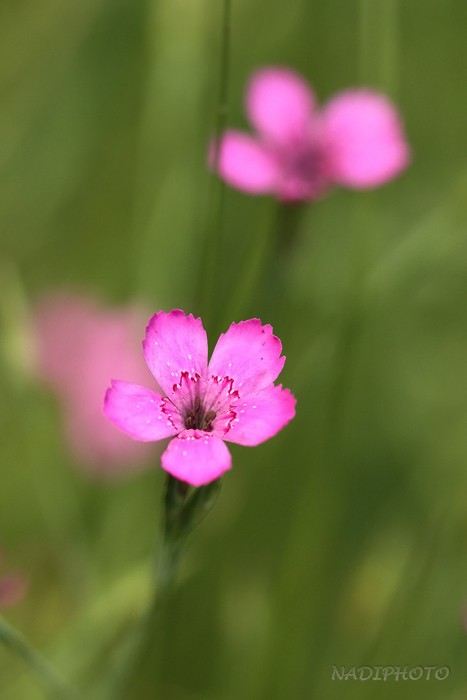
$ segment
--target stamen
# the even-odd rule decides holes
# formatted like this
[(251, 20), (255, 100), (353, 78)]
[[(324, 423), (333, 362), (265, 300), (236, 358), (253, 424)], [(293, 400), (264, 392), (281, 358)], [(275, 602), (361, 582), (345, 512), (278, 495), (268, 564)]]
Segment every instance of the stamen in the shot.
[(210, 410), (205, 413), (199, 396), (197, 396), (194, 401), (192, 408), (186, 415), (184, 419), (185, 427), (187, 429), (195, 429), (211, 432), (213, 429), (213, 422), (217, 415), (215, 411)]
[(204, 418), (204, 425), (202, 429), (208, 432), (212, 431), (213, 427), (213, 422), (216, 417), (216, 412), (212, 410), (211, 410), (206, 413), (206, 414)]

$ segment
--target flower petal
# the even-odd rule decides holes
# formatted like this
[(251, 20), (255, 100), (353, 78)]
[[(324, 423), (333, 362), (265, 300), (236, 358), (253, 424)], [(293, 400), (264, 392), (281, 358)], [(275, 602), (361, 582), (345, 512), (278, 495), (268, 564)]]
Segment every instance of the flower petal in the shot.
[(268, 387), (255, 396), (251, 397), (245, 401), (241, 400), (231, 408), (237, 415), (231, 424), (231, 428), (223, 438), (228, 441), (247, 446), (255, 446), (274, 436), (278, 432), (294, 417), (296, 400), (288, 389), (283, 389), (280, 385)]
[(121, 430), (134, 439), (145, 442), (156, 441), (174, 435), (182, 429), (180, 416), (168, 399), (155, 392), (135, 384), (122, 381), (112, 381), (112, 386), (106, 393), (103, 410), (108, 419)]
[(220, 477), (223, 473), (231, 468), (231, 456), (227, 447), (221, 439), (213, 434), (198, 430), (185, 430), (177, 437), (171, 441), (162, 456), (162, 467), (173, 476), (194, 486), (200, 486), (208, 483)]
[(14, 573), (10, 573), (0, 577), (0, 610), (14, 605), (23, 599), (27, 590), (27, 584), (25, 579), (22, 575)]
[(276, 144), (287, 144), (302, 136), (309, 131), (313, 114), (314, 102), (314, 96), (307, 83), (298, 75), (292, 71), (284, 68), (267, 68), (254, 73), (247, 88), (246, 103), (246, 109), (250, 120), (261, 136)]
[(167, 313), (162, 311), (155, 314), (150, 320), (146, 330), (146, 336), (143, 342), (144, 357), (149, 368), (163, 390), (170, 395), (174, 385), (181, 381), (181, 372), (188, 372), (191, 377), (198, 373), (201, 377), (206, 375), (208, 349), (207, 337), (200, 318), (194, 318), (192, 314), (187, 316), (182, 310), (173, 310)]
[(330, 170), (331, 175), (336, 182), (354, 188), (368, 188), (377, 186), (393, 178), (406, 167), (409, 161), (409, 149), (398, 112), (392, 104), (382, 95), (368, 91), (360, 90), (344, 92), (331, 99), (323, 111), (323, 138), (327, 144)]
[[(222, 137), (219, 144), (218, 165), (219, 174), (224, 181), (234, 188), (253, 194), (266, 194), (272, 192), (279, 175), (278, 166), (273, 155), (268, 152), (266, 148), (255, 139), (244, 133), (232, 130), (228, 130)], [(216, 166), (215, 144), (211, 148), (209, 160), (212, 168)]]
[(257, 392), (273, 383), (283, 368), (285, 357), (281, 357), (282, 345), (279, 339), (273, 335), (273, 328), (269, 325), (263, 325), (259, 319), (251, 319), (238, 323), (232, 323), (227, 332), (221, 335), (215, 347), (209, 365), (209, 372), (211, 376), (222, 378), (229, 377), (233, 379), (233, 390), (238, 391), (241, 397)]
[(137, 471), (147, 467), (154, 462), (158, 454), (154, 449), (154, 443), (132, 441), (112, 423), (105, 416), (102, 409), (102, 392), (100, 400), (90, 407), (84, 406), (80, 409), (68, 402), (64, 407), (64, 428), (67, 442), (76, 461), (77, 466), (94, 478), (117, 478)]
[(135, 384), (146, 385), (153, 379), (137, 346), (141, 337), (141, 328), (147, 318), (145, 309), (136, 304), (112, 308), (105, 306), (92, 296), (67, 289), (51, 291), (41, 299), (34, 310), (33, 323), (37, 352), (37, 373), (57, 394), (60, 399), (67, 445), (73, 455), (76, 467), (85, 470), (92, 477), (118, 477), (146, 467), (155, 459), (154, 445), (145, 444), (130, 440), (105, 417), (102, 411), (102, 401), (111, 377), (130, 377)]

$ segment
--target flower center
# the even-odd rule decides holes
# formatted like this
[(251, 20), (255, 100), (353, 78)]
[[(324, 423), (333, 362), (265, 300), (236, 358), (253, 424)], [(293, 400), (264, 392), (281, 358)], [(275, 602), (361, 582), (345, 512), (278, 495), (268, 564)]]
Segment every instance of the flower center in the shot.
[(299, 199), (319, 196), (327, 182), (327, 167), (322, 149), (317, 144), (297, 141), (286, 151), (281, 154), (281, 158), (283, 170), (283, 179), (282, 188), (286, 198), (291, 199)]
[(184, 417), (185, 429), (198, 429), (207, 432), (211, 432), (213, 429), (213, 422), (217, 415), (215, 411), (211, 410), (205, 412), (199, 396), (197, 396), (191, 409)]
[(285, 164), (286, 170), (290, 176), (296, 177), (305, 181), (312, 181), (320, 177), (323, 167), (323, 156), (320, 149), (314, 145), (305, 144), (300, 145), (289, 154)]

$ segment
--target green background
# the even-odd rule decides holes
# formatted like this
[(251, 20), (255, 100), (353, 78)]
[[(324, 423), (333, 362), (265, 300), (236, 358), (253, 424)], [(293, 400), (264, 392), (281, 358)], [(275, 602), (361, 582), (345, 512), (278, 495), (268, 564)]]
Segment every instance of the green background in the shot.
[[(412, 151), (412, 166), (391, 184), (372, 192), (335, 191), (302, 212), (293, 251), (273, 263), (277, 203), (226, 190), (222, 222), (211, 216), (216, 185), (206, 168), (206, 148), (215, 127), (220, 66), (222, 2), (211, 0), (20, 0), (0, 4), (0, 217), (1, 403), (0, 543), (29, 580), (28, 596), (6, 616), (92, 700), (105, 697), (106, 679), (147, 600), (151, 566), (157, 544), (164, 476), (160, 468), (109, 485), (87, 479), (72, 461), (61, 438), (59, 405), (24, 369), (29, 308), (38, 294), (63, 285), (85, 286), (113, 305), (142, 298), (155, 310), (179, 307), (204, 314), (212, 343), (231, 321), (258, 315), (281, 337), (287, 359), (281, 381), (297, 395), (297, 418), (275, 439), (255, 449), (233, 448), (234, 468), (225, 478), (219, 502), (192, 538), (164, 620), (164, 645), (143, 683), (149, 697), (172, 700), (436, 698), (460, 700), (467, 694), (465, 611), (467, 596), (467, 204), (466, 122), (467, 3), (453, 0), (232, 0), (228, 124), (247, 128), (241, 102), (250, 71), (265, 65), (289, 65), (305, 75), (321, 100), (346, 87), (365, 85), (388, 93), (402, 113)], [(450, 666), (447, 681), (331, 681), (331, 667), (371, 665)], [(45, 699), (31, 674), (7, 650), (0, 648), (1, 700)], [(203, 304), (195, 300), (201, 271), (209, 269), (213, 266)]]

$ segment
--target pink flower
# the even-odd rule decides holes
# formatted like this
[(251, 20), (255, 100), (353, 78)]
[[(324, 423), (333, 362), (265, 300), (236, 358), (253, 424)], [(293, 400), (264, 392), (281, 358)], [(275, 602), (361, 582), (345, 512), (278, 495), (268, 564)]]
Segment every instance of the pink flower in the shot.
[(116, 309), (107, 308), (88, 296), (66, 292), (56, 292), (43, 299), (36, 310), (35, 327), (38, 373), (59, 397), (63, 409), (66, 439), (72, 453), (80, 465), (93, 475), (112, 476), (147, 466), (149, 459), (154, 453), (149, 447), (129, 441), (105, 419), (102, 413), (102, 395), (108, 384), (109, 373), (129, 373), (138, 381), (144, 382), (150, 375), (135, 346), (143, 316), (140, 308), (135, 306)]
[[(376, 187), (395, 177), (408, 165), (409, 150), (399, 116), (395, 108), (385, 96), (365, 89), (343, 91), (337, 94), (319, 111), (312, 92), (304, 80), (293, 71), (283, 68), (266, 68), (253, 74), (246, 92), (246, 112), (257, 133), (255, 137), (239, 131), (229, 130), (222, 136), (219, 145), (218, 163), (220, 176), (233, 187), (252, 194), (273, 194), (283, 201), (314, 200), (333, 184), (358, 189)], [(213, 164), (214, 158), (212, 151), (209, 159)]]
[(114, 381), (105, 396), (104, 412), (113, 423), (135, 440), (154, 441), (175, 436), (162, 456), (162, 467), (173, 476), (194, 486), (199, 486), (213, 481), (231, 467), (231, 455), (224, 441), (250, 446), (257, 445), (272, 437), (292, 419), (295, 413), (295, 400), (289, 390), (273, 384), (283, 367), (286, 358), (281, 356), (282, 343), (272, 332), (272, 327), (255, 318), (232, 325), (219, 339), (208, 364), (207, 336), (200, 319), (176, 309), (168, 313), (161, 311), (150, 319), (143, 345), (144, 359), (165, 395), (125, 381)]
[[(0, 609), (9, 608), (22, 600), (26, 593), (27, 586), (25, 578), (21, 574), (11, 572), (0, 576)], [(0, 549), (0, 566), (3, 562), (3, 553)]]

